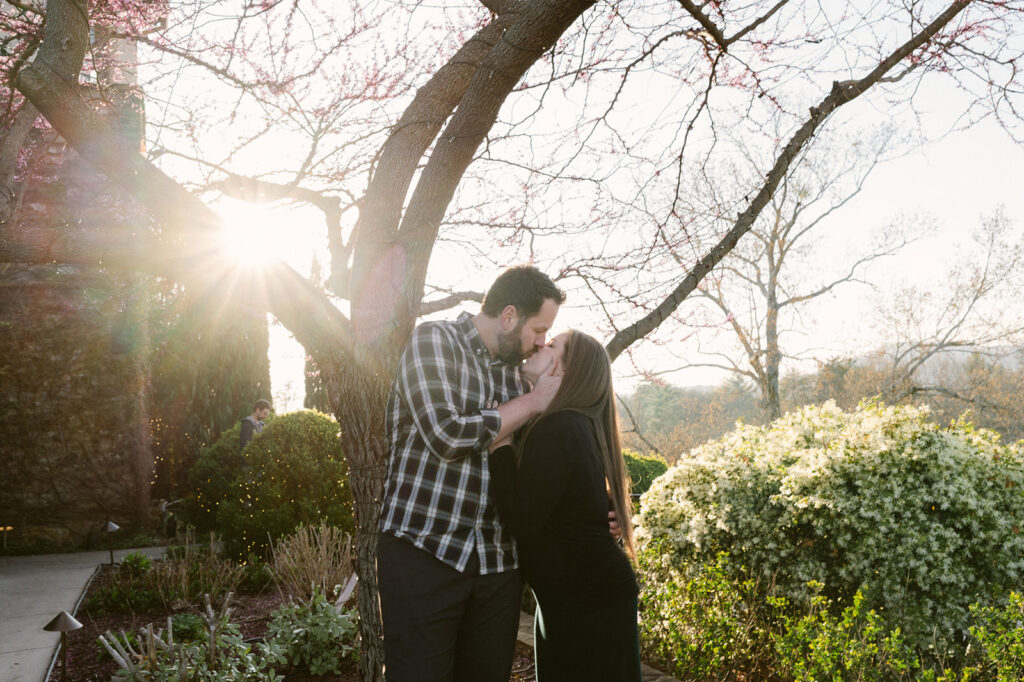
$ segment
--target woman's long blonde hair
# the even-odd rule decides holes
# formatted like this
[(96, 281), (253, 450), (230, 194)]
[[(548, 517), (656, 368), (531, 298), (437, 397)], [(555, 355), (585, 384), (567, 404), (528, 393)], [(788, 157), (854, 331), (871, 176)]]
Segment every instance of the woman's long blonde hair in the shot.
[[(550, 404), (541, 416), (564, 410), (576, 411), (588, 417), (593, 423), (599, 449), (600, 462), (604, 472), (610, 500), (621, 530), (622, 543), (628, 555), (634, 556), (633, 534), (631, 515), (630, 483), (621, 448), (610, 361), (605, 348), (594, 338), (577, 330), (569, 330), (561, 364), (564, 370), (561, 384)], [(532, 423), (527, 429), (520, 444), (520, 455), (532, 427)]]

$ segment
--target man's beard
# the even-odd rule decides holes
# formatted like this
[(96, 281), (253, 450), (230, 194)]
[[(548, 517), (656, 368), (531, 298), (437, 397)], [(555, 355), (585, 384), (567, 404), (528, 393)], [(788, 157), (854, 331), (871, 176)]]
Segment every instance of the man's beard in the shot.
[(514, 329), (507, 333), (498, 333), (498, 344), (496, 358), (502, 362), (512, 365), (517, 365), (521, 364), (527, 355), (522, 350), (521, 331), (526, 320), (521, 320)]

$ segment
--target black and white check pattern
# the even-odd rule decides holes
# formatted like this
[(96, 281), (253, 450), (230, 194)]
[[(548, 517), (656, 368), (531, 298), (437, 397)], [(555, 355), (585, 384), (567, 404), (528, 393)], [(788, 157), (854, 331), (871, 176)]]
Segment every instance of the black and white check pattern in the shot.
[(496, 508), (490, 497), (487, 449), (501, 428), (500, 415), (491, 405), (505, 402), (527, 391), (518, 367), (492, 361), (468, 313), (464, 313), (454, 322), (426, 322), (416, 328), (405, 350), (388, 400), (387, 437), (390, 455), (388, 477), (380, 520), (380, 530), (406, 539), (462, 572), (476, 550), (481, 574), (504, 572), (518, 567), (512, 537), (499, 521)]

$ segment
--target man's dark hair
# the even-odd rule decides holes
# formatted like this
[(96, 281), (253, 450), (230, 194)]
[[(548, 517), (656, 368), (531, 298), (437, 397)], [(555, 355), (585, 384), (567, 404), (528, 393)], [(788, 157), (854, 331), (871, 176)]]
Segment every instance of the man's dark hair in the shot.
[(253, 411), (265, 408), (269, 409), (272, 407), (270, 402), (264, 399), (257, 399), (254, 404)]
[(560, 305), (565, 301), (565, 293), (557, 287), (549, 277), (533, 266), (522, 265), (512, 267), (503, 272), (494, 282), (485, 296), (481, 311), (489, 317), (498, 317), (503, 309), (509, 305), (515, 306), (521, 318), (526, 319), (538, 313), (545, 299), (551, 299)]

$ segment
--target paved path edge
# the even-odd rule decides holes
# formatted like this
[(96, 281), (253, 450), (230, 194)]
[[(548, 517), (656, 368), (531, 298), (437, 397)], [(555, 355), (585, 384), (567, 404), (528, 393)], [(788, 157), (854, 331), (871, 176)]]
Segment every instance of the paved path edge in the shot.
[[(83, 600), (90, 586), (102, 568), (102, 564), (97, 564), (93, 571), (84, 584), (80, 593), (75, 602), (71, 615), (77, 618), (77, 614)], [(50, 659), (50, 662), (42, 682), (50, 682), (54, 670), (57, 666), (61, 651), (61, 646), (59, 640)]]

